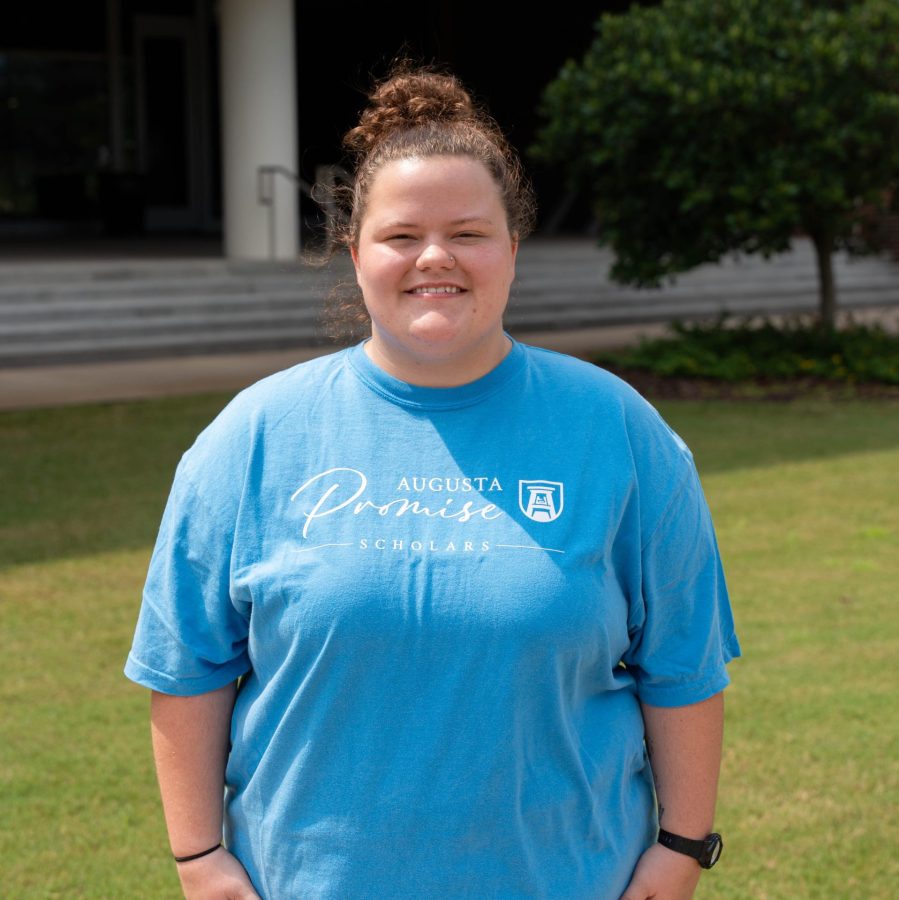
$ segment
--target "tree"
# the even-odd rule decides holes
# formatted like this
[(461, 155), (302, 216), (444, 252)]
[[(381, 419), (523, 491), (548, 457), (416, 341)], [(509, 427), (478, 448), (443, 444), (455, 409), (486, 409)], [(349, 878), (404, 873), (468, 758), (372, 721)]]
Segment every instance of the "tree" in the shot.
[(531, 154), (538, 160), (566, 166), (572, 187), (588, 192), (599, 216), (601, 240), (616, 253), (611, 277), (625, 283), (647, 286), (733, 251), (771, 255), (788, 249), (791, 236), (800, 229), (810, 237), (817, 253), (821, 322), (832, 327), (837, 306), (831, 256), (839, 247), (858, 247), (861, 215), (882, 205), (899, 180), (899, 1), (890, 0), (665, 0), (659, 6), (600, 17), (594, 42), (580, 63), (569, 60), (541, 97), (540, 111), (545, 120)]

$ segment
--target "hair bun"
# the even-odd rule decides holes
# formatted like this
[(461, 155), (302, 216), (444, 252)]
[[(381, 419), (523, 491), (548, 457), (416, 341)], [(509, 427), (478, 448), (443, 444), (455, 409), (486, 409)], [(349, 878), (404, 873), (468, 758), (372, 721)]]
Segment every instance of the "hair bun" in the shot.
[(393, 132), (421, 127), (433, 123), (450, 123), (476, 119), (477, 112), (469, 94), (455, 77), (419, 67), (413, 69), (409, 63), (400, 66), (369, 95), (369, 104), (360, 117), (359, 125), (349, 131), (344, 138), (344, 147), (360, 155), (366, 155)]

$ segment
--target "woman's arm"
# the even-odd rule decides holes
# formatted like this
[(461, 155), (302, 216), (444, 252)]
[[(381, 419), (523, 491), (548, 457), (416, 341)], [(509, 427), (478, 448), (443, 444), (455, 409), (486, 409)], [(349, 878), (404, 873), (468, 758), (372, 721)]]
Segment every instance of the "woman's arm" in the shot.
[(646, 739), (658, 798), (660, 825), (666, 830), (685, 837), (700, 839), (712, 832), (722, 749), (724, 703), (722, 692), (702, 702), (687, 706), (667, 708), (643, 705)]
[[(646, 740), (652, 766), (659, 806), (660, 825), (668, 831), (687, 838), (702, 839), (712, 831), (720, 765), (723, 730), (723, 692), (701, 702), (687, 706), (667, 708), (643, 705)], [(702, 870), (697, 861), (655, 843), (643, 854), (622, 900), (690, 900)]]
[[(225, 768), (228, 753), (230, 725), (237, 685), (233, 683), (218, 690), (191, 697), (182, 697), (153, 692), (151, 702), (151, 726), (154, 755), (170, 843), (174, 856), (187, 856), (204, 851), (221, 841)], [(223, 848), (196, 860), (177, 864), (185, 896), (189, 898), (217, 900), (258, 897), (240, 863)]]

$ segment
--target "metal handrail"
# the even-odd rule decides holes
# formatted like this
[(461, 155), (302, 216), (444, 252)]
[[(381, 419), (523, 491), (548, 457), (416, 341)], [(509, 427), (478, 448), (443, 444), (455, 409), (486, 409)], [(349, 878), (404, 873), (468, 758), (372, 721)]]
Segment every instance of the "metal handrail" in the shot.
[[(268, 207), (268, 232), (269, 258), (274, 260), (277, 243), (277, 230), (275, 177), (280, 175), (293, 182), (299, 192), (323, 206), (326, 211), (330, 240), (332, 223), (337, 220), (339, 213), (334, 194), (334, 189), (339, 181), (350, 184), (350, 176), (342, 167), (335, 165), (321, 165), (316, 168), (316, 184), (312, 186), (297, 173), (282, 165), (262, 165), (257, 168), (257, 198), (259, 203)], [(298, 231), (298, 251), (302, 250), (302, 219)], [(324, 204), (319, 200), (315, 193), (324, 194)], [(321, 184), (325, 190), (316, 193), (315, 187)]]
[[(257, 168), (257, 199), (260, 204), (268, 206), (269, 211), (268, 216), (269, 224), (268, 229), (269, 259), (275, 259), (277, 239), (276, 208), (275, 175), (281, 175), (292, 181), (301, 194), (312, 196), (312, 187), (296, 173), (282, 165), (262, 165)], [(301, 249), (301, 236), (298, 230), (298, 249)]]

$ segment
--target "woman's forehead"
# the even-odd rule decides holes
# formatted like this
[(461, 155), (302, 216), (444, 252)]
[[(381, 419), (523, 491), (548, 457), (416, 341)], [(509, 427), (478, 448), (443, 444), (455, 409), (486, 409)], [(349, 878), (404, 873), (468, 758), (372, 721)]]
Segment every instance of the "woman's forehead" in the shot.
[(448, 186), (453, 188), (451, 194), (482, 191), (486, 185), (493, 185), (496, 189), (496, 184), (486, 166), (478, 160), (463, 156), (434, 156), (425, 158), (413, 157), (396, 160), (387, 163), (376, 172), (372, 184), (371, 193), (412, 194), (432, 189), (445, 192)]
[(402, 159), (390, 162), (380, 169), (373, 180), (367, 203), (366, 216), (378, 220), (380, 224), (413, 225), (423, 218), (439, 217), (451, 224), (464, 224), (480, 220), (494, 222), (505, 217), (498, 188), (486, 167), (478, 161), (465, 157), (440, 157)]

